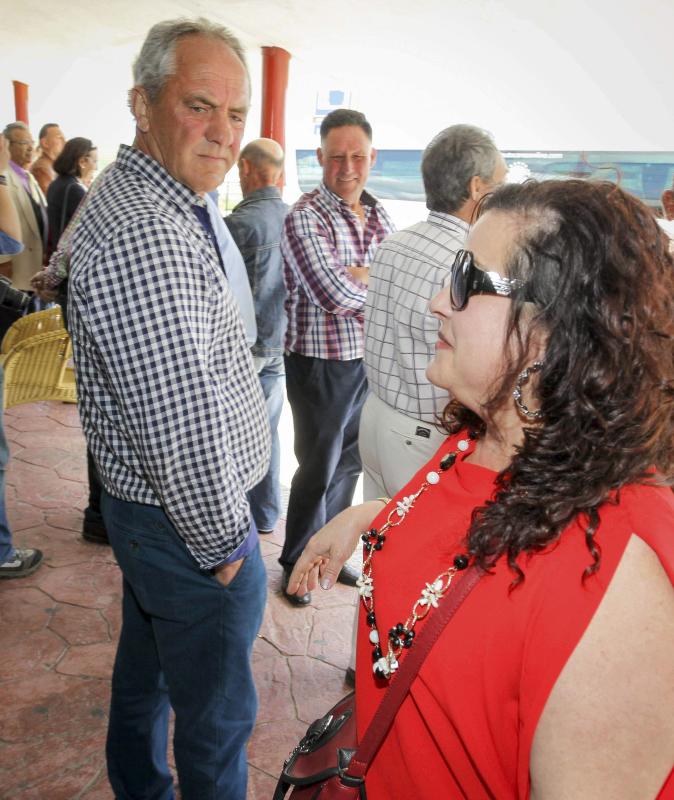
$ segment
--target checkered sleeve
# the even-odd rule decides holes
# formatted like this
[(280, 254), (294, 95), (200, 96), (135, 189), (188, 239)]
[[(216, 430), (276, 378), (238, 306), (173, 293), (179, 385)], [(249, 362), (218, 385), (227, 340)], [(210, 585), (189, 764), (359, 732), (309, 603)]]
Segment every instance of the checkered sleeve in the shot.
[(312, 303), (328, 314), (349, 317), (361, 315), (367, 292), (366, 285), (351, 277), (346, 268), (348, 264), (341, 264), (334, 237), (329, 228), (311, 208), (293, 209), (286, 218), (281, 245), (284, 261)]
[[(268, 464), (269, 432), (256, 410), (265, 409), (246, 347), (240, 319), (223, 277), (225, 292), (213, 290), (213, 276), (179, 227), (160, 215), (127, 223), (107, 244), (87, 278), (87, 315), (91, 341), (96, 345), (111, 407), (104, 412), (117, 417), (128, 450), (125, 467), (130, 472), (142, 466), (143, 475), (201, 568), (208, 569), (219, 563), (242, 542), (249, 530), (250, 514), (245, 492), (262, 478)], [(121, 445), (109, 441), (110, 451), (125, 452)]]

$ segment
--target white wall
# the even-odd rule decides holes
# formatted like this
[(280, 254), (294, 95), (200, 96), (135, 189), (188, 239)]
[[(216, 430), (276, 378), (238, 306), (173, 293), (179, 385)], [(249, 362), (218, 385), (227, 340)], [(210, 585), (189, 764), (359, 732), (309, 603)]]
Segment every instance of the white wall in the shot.
[(35, 135), (45, 121), (59, 121), (67, 136), (88, 136), (98, 144), (102, 163), (113, 157), (119, 141), (131, 142), (133, 128), (126, 104), (126, 91), (130, 84), (130, 64), (151, 21), (187, 13), (214, 13), (221, 21), (230, 22), (248, 45), (255, 89), (247, 136), (259, 135), (260, 44), (284, 45), (293, 52), (288, 108), (288, 144), (290, 148), (314, 145), (312, 117), (317, 91), (328, 88), (349, 88), (353, 106), (364, 110), (373, 123), (376, 144), (382, 147), (422, 148), (439, 129), (457, 122), (470, 122), (490, 129), (503, 149), (555, 148), (566, 149), (674, 149), (674, 105), (672, 101), (674, 2), (667, 0), (616, 3), (608, 0), (470, 0), (419, 0), (413, 5), (407, 0), (341, 0), (341, 4), (303, 0), (201, 0), (195, 3), (154, 0), (139, 6), (137, 0), (65, 0), (52, 7), (36, 0), (0, 0), (3, 45), (0, 55), (0, 122), (10, 121), (14, 115), (12, 77), (30, 83), (31, 126)]

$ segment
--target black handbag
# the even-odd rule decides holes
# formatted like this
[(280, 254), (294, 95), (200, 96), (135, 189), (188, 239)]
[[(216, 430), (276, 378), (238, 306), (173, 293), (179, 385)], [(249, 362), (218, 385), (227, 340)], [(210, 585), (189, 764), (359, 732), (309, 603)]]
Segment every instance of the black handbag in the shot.
[(294, 800), (366, 800), (365, 774), (385, 737), (423, 662), (449, 621), (477, 583), (482, 573), (474, 565), (464, 573), (462, 579), (452, 584), (442, 603), (416, 639), (414, 648), (408, 652), (359, 744), (357, 740), (355, 693), (351, 693), (342, 699), (323, 717), (313, 722), (286, 760), (272, 800), (285, 800), (286, 796)]

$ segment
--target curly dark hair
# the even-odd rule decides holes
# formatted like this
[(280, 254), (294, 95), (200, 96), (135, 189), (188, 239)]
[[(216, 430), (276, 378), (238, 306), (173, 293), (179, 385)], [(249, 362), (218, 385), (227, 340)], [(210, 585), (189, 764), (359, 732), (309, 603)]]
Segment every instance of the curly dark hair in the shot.
[(532, 360), (527, 355), (530, 341), (546, 341), (545, 356), (533, 390), (543, 421), (524, 428), (524, 440), (507, 469), (498, 475), (494, 499), (475, 511), (468, 534), (468, 549), (480, 565), (487, 569), (505, 555), (518, 583), (524, 576), (516, 561), (519, 553), (539, 551), (557, 538), (577, 518), (586, 530), (586, 542), (592, 558), (584, 576), (597, 570), (601, 556), (594, 538), (603, 502), (616, 502), (621, 488), (632, 483), (674, 484), (674, 263), (668, 251), (668, 241), (646, 206), (613, 184), (574, 180), (535, 182), (503, 186), (485, 199), (480, 212), (511, 214), (519, 223), (518, 234), (505, 269), (509, 277), (525, 280), (534, 306), (532, 319), (522, 296), (512, 300), (508, 331), (510, 347), (501, 381), (485, 408), (484, 421), (454, 401), (442, 414), (446, 429), (452, 433), (466, 426), (480, 428), (503, 403), (510, 402), (517, 376)]

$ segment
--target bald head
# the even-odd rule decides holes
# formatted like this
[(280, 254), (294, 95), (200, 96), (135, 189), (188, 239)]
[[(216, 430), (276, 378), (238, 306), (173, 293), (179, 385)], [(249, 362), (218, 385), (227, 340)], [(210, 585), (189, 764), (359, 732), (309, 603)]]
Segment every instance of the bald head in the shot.
[(260, 188), (277, 185), (283, 172), (284, 158), (284, 151), (276, 141), (266, 138), (260, 138), (250, 142), (242, 149), (238, 162), (241, 186), (244, 196)]

